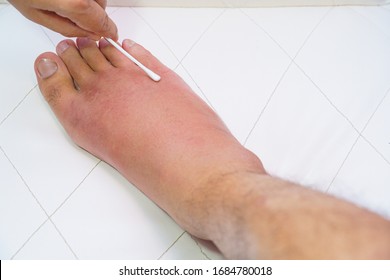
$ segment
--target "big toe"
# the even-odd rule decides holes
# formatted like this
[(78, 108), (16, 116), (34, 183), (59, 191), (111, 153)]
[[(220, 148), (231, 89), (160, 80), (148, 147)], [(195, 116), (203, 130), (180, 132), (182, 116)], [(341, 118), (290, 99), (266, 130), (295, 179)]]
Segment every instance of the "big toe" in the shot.
[(59, 57), (53, 53), (44, 53), (37, 58), (34, 65), (39, 87), (43, 95), (50, 106), (61, 122), (65, 121), (67, 109), (72, 101), (77, 95), (77, 91), (74, 86), (73, 80), (65, 65)]

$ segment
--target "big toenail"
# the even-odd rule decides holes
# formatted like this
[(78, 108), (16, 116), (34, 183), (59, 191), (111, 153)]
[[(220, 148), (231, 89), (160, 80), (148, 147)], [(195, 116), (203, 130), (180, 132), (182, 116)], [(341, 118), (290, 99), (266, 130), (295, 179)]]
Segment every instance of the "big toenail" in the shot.
[(67, 50), (70, 46), (68, 42), (67, 41), (64, 41), (60, 42), (57, 46), (57, 53), (60, 55)]
[(57, 64), (53, 61), (47, 58), (42, 58), (38, 63), (37, 68), (39, 75), (42, 79), (46, 79), (53, 75), (58, 69), (58, 68)]

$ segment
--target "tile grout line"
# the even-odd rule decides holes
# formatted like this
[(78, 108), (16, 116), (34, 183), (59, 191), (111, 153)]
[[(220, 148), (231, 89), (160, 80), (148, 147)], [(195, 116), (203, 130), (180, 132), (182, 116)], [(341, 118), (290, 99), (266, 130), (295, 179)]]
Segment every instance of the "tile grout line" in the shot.
[(249, 132), (244, 142), (244, 146), (246, 144), (254, 130), (260, 121), (260, 120), (266, 109), (271, 101), (272, 97), (273, 97), (285, 76), (288, 71), (293, 63), (296, 64), (295, 61), (296, 58), (300, 53), (312, 35), (319, 26), (333, 9), (333, 7), (329, 7), (327, 12), (323, 15), (316, 25), (313, 28), (307, 37), (306, 37), (301, 46), (293, 57), (290, 56), (284, 48), (280, 45), (278, 41), (277, 41), (260, 25), (255, 22), (253, 18), (248, 15), (241, 9), (239, 10), (246, 16), (258, 27), (274, 42), (278, 45), (281, 50), (291, 59), (291, 61), (286, 70), (281, 77), (279, 81), (268, 99), (266, 104), (261, 111), (251, 130)]
[(47, 217), (48, 219), (49, 217), (49, 216), (47, 212), (42, 205), (38, 199), (32, 191), (27, 183), (21, 174), (8, 156), (4, 149), (0, 146), (0, 151), (2, 151), (2, 152), (12, 166), (13, 168), (17, 173), (19, 177), (22, 181), (25, 186), (33, 197), (41, 209), (45, 214)]
[(110, 17), (112, 15), (120, 9), (120, 7), (116, 6), (110, 6), (110, 8), (114, 9), (109, 13), (108, 14)]
[(43, 224), (35, 231), (32, 234), (26, 241), (19, 250), (15, 253), (13, 257), (21, 250), (43, 225), (47, 220), (50, 220), (51, 222), (55, 227), (57, 231), (60, 235), (75, 257), (78, 258), (62, 234), (51, 219), (54, 214), (62, 207), (82, 184), (92, 172), (99, 164), (101, 161), (100, 159), (95, 165), (87, 174), (77, 186), (61, 204), (57, 208), (51, 215), (49, 215), (32, 191), (20, 173), (16, 168), (16, 167), (12, 162), (0, 144), (0, 149), (9, 162), (17, 173), (21, 180), (42, 210), (46, 216), (47, 218)]
[(173, 51), (166, 42), (154, 28), (148, 21), (133, 8), (129, 8), (131, 9), (145, 22), (158, 37), (170, 51), (175, 57), (179, 63), (176, 67), (183, 64), (182, 63), (182, 62), (188, 55), (197, 44), (209, 30), (220, 17), (225, 13), (226, 9), (223, 9), (220, 14), (216, 16), (213, 20), (206, 28), (199, 37), (192, 45), (183, 57), (184, 58), (179, 59)]
[(334, 7), (329, 7), (328, 10), (322, 17), (319, 21), (314, 27), (309, 34), (305, 39), (302, 45), (297, 52), (293, 58), (294, 63), (296, 63), (295, 61), (298, 56), (306, 45), (307, 43), (314, 33), (323, 22), (329, 15), (334, 9)]
[(362, 130), (360, 134), (361, 137), (372, 146), (377, 153), (390, 165), (390, 161), (374, 146), (363, 134), (374, 116), (377, 112), (384, 102), (386, 98), (390, 96), (390, 86), (382, 98), (381, 102), (378, 104), (375, 110), (371, 116)]
[(220, 14), (215, 17), (213, 21), (209, 24), (199, 37), (192, 45), (187, 52), (180, 61), (180, 64), (183, 65), (183, 62), (185, 59), (189, 54), (195, 47), (203, 38), (206, 33), (209, 32), (209, 31), (212, 27), (222, 16), (222, 15), (226, 13), (227, 9), (225, 7), (220, 13)]
[(266, 103), (262, 109), (261, 109), (260, 113), (246, 137), (243, 143), (244, 147), (255, 129), (269, 104), (277, 89), (281, 83), (292, 64), (293, 60), (293, 59), (281, 45), (260, 25), (256, 22), (255, 22), (253, 18), (246, 14), (242, 8), (240, 8), (239, 11), (264, 33), (279, 47), (282, 52), (290, 58), (290, 62), (287, 67), (287, 68), (283, 73), (281, 77), (276, 85), (274, 89), (269, 96)]
[(45, 29), (41, 26), (40, 27), (40, 28), (42, 31), (52, 44), (54, 48), (56, 48), (56, 44), (55, 44), (47, 33)]
[(300, 70), (310, 81), (326, 99), (331, 106), (346, 120), (348, 121), (348, 122), (355, 131), (359, 134), (360, 134), (359, 130), (358, 130), (349, 118), (334, 104), (326, 94), (312, 79), (303, 69), (301, 66), (294, 61), (294, 63)]
[[(50, 215), (47, 212), (34, 194), (30, 188), (27, 183), (11, 161), (1, 146), (0, 145), (0, 149), (6, 157), (13, 167), (27, 188), (47, 217), (47, 218), (30, 236), (16, 252), (11, 258), (12, 260), (20, 252), (31, 239), (43, 226), (48, 221), (50, 221), (54, 227), (76, 259), (78, 259), (78, 257), (73, 250), (67, 241), (57, 227), (51, 219), (51, 218), (58, 210), (69, 198), (73, 194), (100, 162), (98, 162), (80, 183), (55, 211)], [(38, 87), (37, 83), (23, 98), (16, 106), (0, 123), (0, 127), (8, 118), (20, 105), (27, 97), (34, 90)], [(45, 30), (41, 27), (39, 27), (52, 44), (55, 47), (54, 43)]]
[(163, 252), (157, 260), (161, 260), (162, 257), (173, 247), (186, 232), (187, 231), (183, 231), (173, 243)]
[(185, 71), (201, 92), (203, 96), (207, 101), (214, 111), (216, 112), (215, 108), (207, 97), (206, 95), (192, 76), (188, 70), (183, 64), (184, 60), (193, 49), (210, 29), (219, 18), (226, 12), (226, 8), (223, 8), (222, 10), (213, 20), (206, 28), (199, 37), (192, 45), (183, 57), (183, 58), (179, 59), (166, 42), (147, 20), (134, 9), (130, 8), (131, 9), (144, 21), (159, 38), (170, 51), (172, 53), (179, 63), (176, 65), (175, 70), (180, 66), (182, 66)]
[(102, 161), (100, 159), (94, 166), (86, 175), (82, 180), (76, 187), (65, 199), (56, 209), (49, 217), (49, 219), (52, 224), (67, 246), (75, 257), (77, 259), (79, 259), (77, 255), (72, 248), (62, 233), (56, 225), (52, 219), (52, 218), (58, 211), (70, 198), (80, 187), (89, 176)]
[(18, 103), (11, 111), (11, 112), (7, 114), (7, 115), (0, 123), (0, 128), (6, 120), (13, 114), (24, 101), (30, 94), (32, 92), (37, 88), (38, 84), (35, 84), (35, 86), (33, 86), (33, 88), (28, 91), (28, 92)]
[(49, 218), (46, 218), (48, 219), (44, 219), (46, 220), (41, 224), (40, 225), (27, 239), (18, 250), (14, 253), (10, 259), (13, 260), (14, 260), (14, 259), (17, 255), (26, 245), (40, 229), (49, 221)]
[(262, 108), (260, 113), (257, 118), (248, 134), (243, 143), (243, 146), (245, 146), (250, 137), (260, 121), (263, 115), (276, 92), (290, 68), (293, 63), (293, 60), (291, 60), (285, 71), (283, 73), (281, 77), (271, 93), (268, 98), (266, 103), (263, 108)]
[[(328, 16), (334, 9), (334, 7), (330, 7), (329, 9), (320, 20), (316, 25), (315, 27), (310, 33), (299, 50), (298, 51), (293, 59), (294, 63), (300, 70), (315, 86), (325, 97), (332, 107), (335, 107), (328, 97), (314, 82), (303, 70), (298, 64), (297, 65), (296, 59), (310, 38), (320, 25)], [(340, 167), (336, 173), (332, 180), (328, 185), (328, 186), (325, 190), (326, 194), (329, 191), (330, 187), (341, 170), (342, 167), (345, 163), (360, 137), (360, 135), (358, 135), (355, 141), (352, 145), (346, 156), (340, 166)], [(339, 111), (337, 108), (335, 110)], [(352, 125), (352, 122), (349, 123)]]
[(198, 248), (199, 248), (202, 254), (203, 255), (205, 256), (207, 260), (212, 260), (212, 258), (211, 258), (205, 253), (197, 240), (190, 234), (189, 234), (191, 238), (196, 244)]
[[(365, 139), (386, 162), (390, 164), (388, 160), (365, 138), (362, 134), (368, 125), (370, 121), (380, 106), (383, 102), (387, 95), (390, 90), (390, 87), (387, 91), (385, 95), (382, 99), (362, 130), (361, 132), (356, 128), (346, 115), (344, 115), (330, 99), (311, 78), (298, 64), (295, 60), (301, 51), (304, 46), (302, 46), (294, 58), (294, 63), (301, 71), (312, 83), (321, 93), (327, 100), (331, 105), (331, 106), (335, 108), (338, 113), (349, 122), (352, 127), (358, 134), (357, 138), (351, 147), (345, 158), (339, 168), (326, 190), (327, 193), (330, 190), (331, 186), (341, 170), (352, 151), (356, 145), (359, 139), (361, 138)], [(321, 23), (334, 7), (331, 7), (321, 20), (317, 25), (315, 29), (319, 26), (320, 22)], [(311, 36), (314, 30), (308, 35)], [(348, 7), (350, 10), (354, 10), (352, 8)], [(308, 37), (305, 41), (305, 44), (308, 40)], [(354, 12), (358, 14), (355, 10)], [(378, 29), (380, 28), (375, 27)]]
[(48, 219), (54, 227), (55, 228), (57, 232), (63, 240), (64, 242), (67, 246), (76, 259), (77, 260), (79, 260), (79, 258), (70, 245), (65, 238), (62, 233), (58, 228), (54, 222), (52, 220), (50, 216), (49, 219)]
[[(361, 17), (365, 19), (364, 20), (368, 21), (371, 25), (373, 25), (378, 32), (382, 33), (386, 38), (390, 39), (390, 34), (385, 33), (375, 22), (370, 19), (370, 18), (354, 9), (353, 7), (349, 7), (350, 10)], [(390, 11), (384, 8), (381, 9), (387, 11), (388, 11), (390, 17)], [(380, 5), (379, 8), (381, 8)]]
[(92, 168), (84, 177), (71, 193), (67, 196), (61, 204), (48, 216), (51, 219), (59, 210), (70, 198), (81, 186), (84, 182), (89, 176), (96, 168), (102, 161), (103, 160), (98, 160), (98, 161)]
[(126, 7), (128, 8), (134, 12), (142, 21), (146, 23), (148, 27), (152, 30), (154, 34), (156, 34), (159, 39), (168, 49), (170, 53), (174, 56), (177, 61), (177, 65), (174, 67), (176, 68), (180, 65), (180, 61), (178, 57), (176, 55), (172, 50), (169, 45), (165, 42), (160, 35), (148, 21), (140, 14), (135, 9), (131, 7)]
[(363, 139), (376, 151), (388, 165), (390, 165), (390, 161), (375, 147), (376, 146), (372, 144), (371, 141), (370, 141), (363, 135), (361, 135), (362, 140)]
[(100, 159), (97, 164), (93, 167), (83, 179), (71, 193), (57, 208), (51, 215), (49, 215), (37, 198), (31, 190), (27, 183), (19, 172), (16, 168), (16, 166), (12, 163), (10, 159), (5, 152), (4, 150), (0, 145), (0, 150), (2, 151), (4, 155), (10, 163), (19, 176), (23, 183), (27, 188), (37, 203), (43, 211), (47, 218), (30, 236), (17, 251), (12, 257), (13, 259), (16, 255), (28, 242), (39, 230), (49, 219), (66, 244), (74, 256), (78, 259), (77, 255), (76, 255), (71, 247), (67, 241), (57, 227), (51, 219), (54, 214), (62, 207), (82, 184), (92, 172), (99, 164), (101, 161)]
[[(302, 72), (312, 83), (320, 92), (327, 100), (336, 111), (344, 118), (359, 135), (360, 136), (365, 138), (366, 139), (362, 134), (368, 124), (367, 122), (366, 124), (362, 130), (362, 132), (359, 131), (348, 117), (343, 113), (341, 111), (319, 87), (306, 73), (299, 65), (294, 62), (295, 64)], [(375, 113), (383, 101), (390, 91), (390, 89), (388, 89), (385, 95), (377, 106), (376, 110), (373, 112)], [(387, 158), (386, 160), (382, 153), (380, 153), (375, 147), (375, 149), (379, 154), (382, 157), (388, 162)], [(369, 122), (373, 116), (372, 114), (370, 118), (368, 121)]]
[(293, 59), (287, 51), (281, 46), (279, 42), (274, 39), (273, 36), (270, 35), (269, 32), (260, 25), (250, 16), (246, 13), (244, 12), (242, 8), (240, 8), (239, 11), (245, 16), (255, 25), (271, 39), (292, 61)]
[(294, 56), (291, 56), (282, 46), (266, 29), (259, 24), (249, 15), (241, 8), (239, 9), (241, 12), (243, 14), (252, 21), (252, 23), (256, 25), (261, 30), (276, 44), (277, 44), (282, 51), (291, 59), (295, 61), (296, 58), (300, 53), (307, 42), (315, 31), (328, 15), (334, 8), (335, 7), (327, 7), (328, 10), (320, 19), (315, 25), (303, 42), (301, 46), (298, 50)]
[(349, 157), (357, 143), (361, 137), (361, 135), (357, 135), (357, 136), (354, 142), (348, 152), (343, 161), (340, 165), (340, 166), (333, 177), (331, 181), (328, 185), (324, 191), (325, 193), (329, 193), (330, 190), (332, 185), (341, 171)]
[(208, 98), (207, 96), (195, 80), (191, 74), (188, 70), (184, 65), (180, 63), (180, 67), (181, 65), (182, 67), (189, 76), (193, 82), (194, 82), (196, 86), (200, 91), (202, 95), (206, 100), (207, 101), (209, 106), (215, 111), (213, 112), (217, 112), (215, 108), (211, 102)]
[(363, 136), (363, 134), (366, 129), (374, 116), (383, 103), (386, 98), (389, 94), (390, 92), (390, 88), (389, 88), (384, 95), (374, 111), (371, 115), (369, 119), (367, 121), (361, 132), (357, 131), (358, 132), (358, 136), (345, 158), (341, 164), (335, 175), (332, 180), (329, 184), (325, 192), (329, 192), (329, 189), (330, 191), (332, 185), (341, 171), (350, 155), (351, 154), (359, 139), (362, 139), (366, 141), (390, 166), (390, 163), (379, 150), (374, 147), (374, 145)]
[(27, 189), (34, 199), (35, 201), (44, 213), (46, 216), (46, 218), (44, 222), (32, 233), (22, 245), (15, 253), (11, 258), (12, 259), (21, 251), (28, 242), (50, 218), (47, 212), (42, 205), (38, 199), (32, 191), (25, 180), (17, 169), (4, 150), (0, 144), (0, 150), (4, 155), (7, 159), (22, 181), (24, 185)]

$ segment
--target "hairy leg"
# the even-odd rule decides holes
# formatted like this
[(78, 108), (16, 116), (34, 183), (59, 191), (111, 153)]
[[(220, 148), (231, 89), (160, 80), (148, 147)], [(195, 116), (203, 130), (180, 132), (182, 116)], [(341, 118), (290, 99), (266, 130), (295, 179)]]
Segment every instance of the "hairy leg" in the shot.
[(172, 71), (166, 67), (141, 46), (128, 40), (122, 42), (125, 49), (162, 77), (159, 83), (153, 82), (136, 66), (104, 41), (100, 41), (99, 48), (92, 40), (78, 39), (76, 44), (69, 40), (61, 42), (57, 47), (58, 56), (48, 52), (38, 57), (35, 64), (40, 89), (65, 129), (76, 143), (119, 170), (124, 176), (173, 217), (184, 229), (201, 238), (212, 240), (228, 258), (390, 258), (390, 224), (387, 220), (350, 204), (267, 175), (260, 160), (237, 141), (216, 114)]

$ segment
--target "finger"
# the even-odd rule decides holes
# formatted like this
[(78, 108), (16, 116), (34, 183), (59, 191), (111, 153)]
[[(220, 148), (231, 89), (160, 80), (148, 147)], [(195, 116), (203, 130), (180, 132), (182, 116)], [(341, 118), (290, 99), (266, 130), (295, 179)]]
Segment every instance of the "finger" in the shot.
[(45, 11), (35, 10), (35, 12), (30, 14), (29, 18), (35, 22), (40, 24), (52, 30), (61, 34), (66, 37), (87, 37), (93, 40), (97, 40), (101, 37), (97, 35), (81, 28), (68, 19), (60, 16), (52, 12)]
[(66, 1), (65, 5), (62, 0), (56, 0), (56, 2), (59, 2), (59, 10), (54, 12), (60, 15), (68, 18), (81, 28), (88, 31), (99, 35), (102, 37), (109, 37), (116, 41), (118, 37), (117, 32), (117, 28), (113, 21), (109, 17), (105, 10), (99, 4), (104, 4), (103, 2), (97, 3), (96, 1), (88, 0)]
[(107, 0), (96, 0), (96, 1), (104, 10), (107, 6)]

